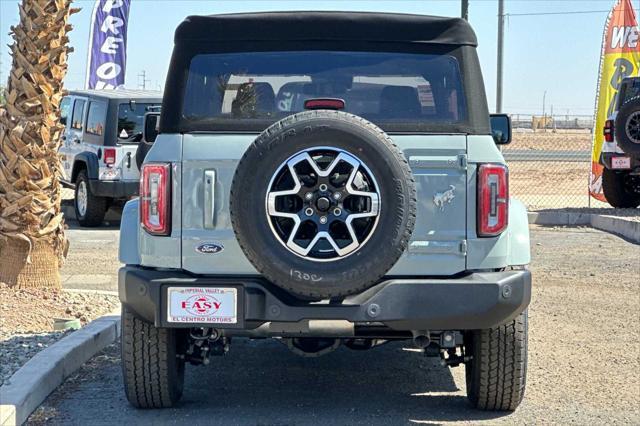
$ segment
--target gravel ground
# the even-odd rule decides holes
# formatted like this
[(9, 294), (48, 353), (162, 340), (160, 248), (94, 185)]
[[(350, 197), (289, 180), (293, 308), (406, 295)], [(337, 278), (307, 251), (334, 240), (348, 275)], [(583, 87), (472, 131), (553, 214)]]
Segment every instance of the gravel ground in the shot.
[(530, 338), (528, 387), (523, 405), (513, 414), (478, 412), (466, 404), (463, 368), (441, 368), (436, 361), (405, 350), (402, 343), (386, 345), (370, 351), (356, 352), (342, 348), (332, 354), (315, 359), (296, 357), (279, 342), (235, 340), (227, 357), (214, 359), (209, 367), (187, 368), (185, 395), (179, 407), (167, 410), (134, 410), (126, 403), (122, 387), (118, 347), (114, 345), (95, 358), (55, 392), (31, 418), (29, 424), (92, 424), (172, 424), (279, 425), (334, 424), (391, 425), (412, 423), (591, 424), (640, 424), (640, 247), (608, 234), (587, 228), (558, 228), (532, 226), (532, 242), (534, 289), (530, 315)]
[(71, 332), (53, 331), (53, 318), (78, 318), (83, 325), (96, 318), (112, 311), (119, 307), (119, 301), (116, 295), (82, 293), (71, 291), (56, 291), (49, 289), (12, 289), (0, 282), (0, 385), (4, 384), (11, 376), (15, 372), (38, 352), (44, 349)]

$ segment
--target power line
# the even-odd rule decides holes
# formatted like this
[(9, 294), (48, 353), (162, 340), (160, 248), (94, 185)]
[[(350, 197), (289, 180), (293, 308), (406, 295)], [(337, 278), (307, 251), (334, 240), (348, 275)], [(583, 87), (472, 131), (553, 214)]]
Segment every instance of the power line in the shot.
[(506, 16), (532, 16), (555, 15), (565, 15), (582, 14), (609, 13), (609, 10), (591, 10), (589, 11), (578, 11), (556, 12), (543, 12), (521, 13), (507, 13)]

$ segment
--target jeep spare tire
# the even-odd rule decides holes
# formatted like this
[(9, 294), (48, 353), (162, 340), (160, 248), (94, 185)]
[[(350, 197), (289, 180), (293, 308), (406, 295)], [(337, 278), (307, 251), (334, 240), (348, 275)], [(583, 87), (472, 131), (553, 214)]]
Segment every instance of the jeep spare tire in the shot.
[(339, 111), (317, 110), (302, 112), (288, 117), (274, 124), (263, 132), (247, 150), (238, 165), (231, 188), (230, 209), (232, 225), (241, 248), (248, 259), (266, 279), (294, 294), (312, 299), (331, 298), (352, 294), (372, 286), (395, 264), (406, 248), (414, 228), (416, 213), (416, 194), (414, 178), (403, 154), (380, 128), (362, 118)]
[(619, 110), (615, 120), (615, 133), (616, 141), (619, 146), (626, 154), (633, 155), (640, 155), (640, 97), (636, 97), (629, 100), (622, 105)]

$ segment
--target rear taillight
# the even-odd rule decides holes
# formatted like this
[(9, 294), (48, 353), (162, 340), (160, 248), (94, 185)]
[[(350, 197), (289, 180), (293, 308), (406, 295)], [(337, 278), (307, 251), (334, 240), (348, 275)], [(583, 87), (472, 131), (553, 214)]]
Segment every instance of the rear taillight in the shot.
[(613, 142), (614, 140), (614, 121), (612, 120), (606, 120), (605, 123), (603, 131), (604, 139), (607, 142)]
[(106, 165), (111, 165), (115, 164), (116, 160), (116, 149), (114, 148), (105, 148), (103, 152), (103, 160)]
[(141, 173), (140, 190), (140, 207), (141, 223), (144, 229), (149, 233), (155, 235), (168, 235), (170, 232), (170, 222), (171, 195), (170, 188), (171, 184), (170, 179), (170, 164), (158, 164), (150, 163), (143, 165)]
[(509, 202), (508, 179), (508, 170), (506, 166), (498, 164), (481, 164), (478, 169), (477, 230), (478, 236), (485, 237), (490, 237), (498, 235), (506, 229), (508, 224), (508, 206)]

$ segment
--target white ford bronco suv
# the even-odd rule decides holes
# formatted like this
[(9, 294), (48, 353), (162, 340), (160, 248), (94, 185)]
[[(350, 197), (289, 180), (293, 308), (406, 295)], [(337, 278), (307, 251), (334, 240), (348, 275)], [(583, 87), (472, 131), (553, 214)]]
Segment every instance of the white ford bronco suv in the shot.
[(185, 364), (209, 364), (212, 356), (226, 354), (235, 338), (277, 338), (298, 355), (318, 356), (339, 348), (370, 349), (388, 341), (407, 340), (427, 356), (441, 357), (444, 366), (465, 365), (468, 397), (473, 406), (487, 410), (514, 410), (523, 398), (527, 365), (527, 309), (531, 295), (529, 236), (525, 206), (509, 196), (507, 166), (496, 144), (510, 142), (509, 117), (489, 115), (473, 30), (463, 19), (397, 14), (329, 12), (278, 12), (188, 17), (178, 28), (162, 106), (159, 133), (143, 164), (140, 197), (126, 203), (121, 224), (119, 295), (123, 305), (122, 354), (126, 398), (136, 407), (170, 407), (182, 396)]
[(145, 114), (159, 110), (161, 102), (161, 93), (150, 91), (118, 90), (80, 90), (71, 92), (61, 102), (61, 122), (65, 127), (59, 152), (62, 156), (64, 185), (75, 189), (74, 203), (76, 218), (82, 226), (92, 227), (99, 226), (102, 222), (106, 212), (112, 203), (127, 199), (138, 194), (139, 184), (139, 154), (143, 132), (143, 123)]

